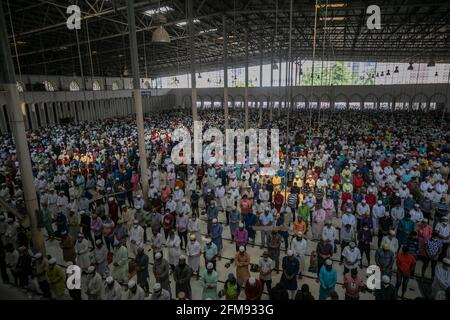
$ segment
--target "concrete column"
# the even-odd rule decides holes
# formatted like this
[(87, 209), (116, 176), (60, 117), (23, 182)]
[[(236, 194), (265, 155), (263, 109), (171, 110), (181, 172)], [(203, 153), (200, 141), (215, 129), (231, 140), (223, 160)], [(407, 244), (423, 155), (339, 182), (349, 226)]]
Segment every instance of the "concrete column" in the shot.
[(248, 58), (248, 51), (249, 47), (248, 42), (248, 32), (246, 28), (245, 33), (245, 80), (244, 95), (245, 125), (245, 129), (246, 131), (249, 127), (249, 119), (248, 100), (248, 67), (249, 63)]
[(37, 224), (36, 213), (39, 209), (34, 182), (30, 154), (26, 137), (24, 119), (20, 106), (20, 98), (16, 83), (14, 67), (13, 61), (11, 55), (10, 46), (3, 8), (0, 4), (0, 85), (6, 93), (7, 107), (9, 109), (10, 125), (13, 136), (20, 168), (24, 199), (30, 226), (32, 240), (34, 250), (45, 255), (45, 244), (40, 230)]
[[(148, 166), (147, 165), (147, 160), (145, 144), (144, 125), (144, 121), (142, 105), (142, 99), (140, 85), (138, 52), (137, 48), (136, 31), (134, 8), (134, 0), (127, 0), (127, 11), (129, 31), (131, 61), (133, 78), (133, 95), (135, 106), (138, 137), (139, 160), (142, 190), (143, 194), (143, 198), (145, 202), (145, 206), (148, 207), (148, 192), (149, 184), (147, 173)], [(190, 28), (191, 38), (193, 38), (193, 32), (192, 28), (193, 24), (192, 17), (192, 9), (191, 11)], [(193, 76), (195, 80), (195, 71)], [(192, 8), (192, 2), (191, 4), (191, 10)], [(194, 51), (194, 48), (190, 49)]]
[(188, 17), (189, 39), (190, 56), (191, 76), (191, 99), (192, 115), (193, 121), (197, 121), (198, 116), (197, 115), (197, 98), (196, 77), (196, 69), (195, 46), (195, 40), (194, 35), (195, 31), (194, 28), (195, 28), (193, 20), (193, 0), (188, 0)]
[(41, 121), (41, 125), (45, 127), (48, 126), (46, 115), (45, 108), (46, 110), (46, 103), (39, 103), (38, 105), (40, 116)]
[(0, 105), (0, 129), (2, 134), (8, 133), (7, 132), (7, 122), (5, 118), (4, 111), (5, 105)]
[(224, 117), (225, 129), (228, 129), (229, 125), (229, 120), (228, 99), (228, 41), (227, 36), (226, 21), (226, 17), (224, 14), (222, 18), (223, 20), (223, 32), (224, 44), (223, 48), (224, 52), (223, 51), (224, 57), (224, 82), (223, 99)]

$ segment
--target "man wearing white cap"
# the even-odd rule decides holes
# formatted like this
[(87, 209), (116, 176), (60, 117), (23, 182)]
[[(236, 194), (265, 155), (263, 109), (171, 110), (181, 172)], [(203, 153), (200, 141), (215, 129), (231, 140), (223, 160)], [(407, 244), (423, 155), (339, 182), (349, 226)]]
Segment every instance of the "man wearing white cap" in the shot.
[(302, 273), (304, 272), (305, 268), (305, 262), (307, 251), (307, 246), (308, 244), (302, 232), (298, 232), (294, 238), (292, 239), (290, 244), (290, 248), (293, 252), (295, 257), (298, 259), (299, 263), (299, 279), (303, 278), (302, 277)]
[(153, 273), (155, 277), (155, 282), (160, 283), (162, 288), (168, 291), (171, 297), (171, 290), (170, 286), (169, 273), (170, 269), (168, 261), (164, 259), (161, 252), (159, 252), (155, 254), (154, 258)]
[(95, 244), (94, 255), (93, 260), (94, 258), (95, 265), (96, 263), (98, 273), (104, 278), (105, 278), (107, 273), (109, 273), (108, 261), (107, 260), (108, 251), (104, 245), (103, 244), (102, 240), (98, 239), (97, 239)]
[(262, 285), (261, 280), (254, 278), (256, 277), (251, 277), (246, 281), (245, 286), (245, 292), (246, 300), (253, 301), (261, 300), (263, 289)]
[(113, 277), (110, 276), (106, 278), (105, 284), (103, 292), (103, 300), (113, 300), (115, 301), (122, 300), (122, 296), (123, 292), (121, 285), (116, 281), (115, 281)]
[(203, 288), (202, 295), (202, 300), (214, 300), (218, 299), (217, 290), (218, 277), (217, 273), (214, 269), (214, 267), (213, 263), (209, 262), (206, 267), (206, 268), (202, 273), (202, 278), (201, 283)]
[(50, 288), (51, 293), (53, 298), (57, 299), (63, 296), (65, 291), (65, 280), (66, 278), (65, 273), (62, 268), (58, 265), (56, 264), (56, 260), (55, 258), (51, 258), (48, 262), (49, 266), (49, 268), (47, 272), (48, 281)]
[(88, 300), (101, 300), (102, 298), (103, 292), (103, 283), (101, 275), (97, 272), (95, 266), (90, 266), (87, 271), (87, 282), (86, 293), (88, 297)]
[(443, 247), (440, 255), (440, 259), (441, 259), (447, 255), (447, 251), (450, 243), (450, 225), (448, 222), (449, 219), (448, 216), (443, 216), (438, 224), (436, 224), (435, 230), (438, 234), (439, 239), (443, 242)]
[(188, 300), (192, 300), (192, 294), (190, 280), (193, 273), (192, 269), (186, 262), (186, 255), (181, 255), (179, 259), (179, 263), (175, 268), (173, 273), (173, 277), (176, 284), (176, 295), (180, 292), (184, 292)]
[(130, 242), (129, 246), (131, 254), (135, 257), (137, 253), (137, 248), (143, 244), (144, 242), (144, 229), (139, 225), (139, 221), (138, 220), (134, 220), (133, 222), (133, 226), (130, 231)]
[(386, 211), (386, 210), (381, 200), (378, 200), (376, 204), (373, 206), (372, 211), (373, 224), (374, 232), (377, 232), (378, 228), (379, 219), (381, 219), (384, 215)]
[(197, 241), (195, 233), (190, 235), (190, 240), (186, 247), (186, 254), (188, 258), (188, 263), (190, 267), (191, 267), (193, 272), (197, 274), (197, 280), (199, 277), (200, 257), (201, 255), (201, 246), (199, 242)]
[(198, 215), (193, 214), (189, 219), (188, 226), (188, 234), (194, 234), (196, 238), (197, 239), (201, 239), (201, 234), (199, 220)]
[(390, 230), (388, 235), (384, 236), (381, 243), (381, 246), (384, 246), (384, 244), (387, 244), (394, 255), (396, 255), (399, 247), (399, 243), (397, 238), (395, 236), (396, 234), (394, 230)]
[(237, 280), (240, 285), (244, 285), (247, 280), (250, 276), (249, 266), (250, 264), (250, 256), (245, 250), (244, 246), (240, 246), (238, 251), (235, 255), (236, 272), (236, 276)]
[(49, 267), (47, 259), (43, 257), (42, 253), (39, 252), (34, 255), (34, 272), (38, 282), (39, 286), (39, 287), (43, 293), (43, 296), (47, 298), (51, 298), (50, 288), (49, 287), (47, 274)]
[(151, 296), (150, 300), (170, 300), (170, 293), (165, 289), (163, 289), (160, 283), (155, 283), (154, 287), (153, 288), (153, 292)]
[(125, 299), (128, 300), (137, 300), (139, 301), (144, 300), (145, 296), (144, 290), (133, 280), (130, 280), (128, 283), (128, 289), (125, 294)]
[(437, 266), (435, 276), (432, 285), (432, 297), (435, 298), (439, 291), (443, 291), (447, 290), (450, 286), (450, 257), (447, 256), (447, 257), (443, 259), (442, 264)]
[(332, 266), (332, 260), (330, 259), (326, 259), (324, 264), (321, 268), (319, 274), (320, 285), (319, 296), (319, 300), (325, 300), (329, 297), (331, 292), (335, 290), (335, 286), (337, 282), (337, 275), (336, 271)]
[(134, 200), (134, 207), (144, 208), (145, 202), (144, 204), (144, 200), (143, 200), (141, 195), (139, 193)]
[(395, 229), (397, 228), (400, 221), (404, 218), (405, 214), (404, 209), (400, 202), (399, 202), (395, 204), (395, 205), (391, 210), (391, 216), (393, 220), (393, 224)]
[(259, 260), (259, 279), (261, 282), (261, 288), (263, 291), (265, 285), (267, 286), (267, 290), (269, 293), (272, 287), (272, 272), (275, 267), (275, 263), (274, 262), (269, 256), (268, 252), (264, 251), (262, 256)]
[(76, 263), (83, 271), (86, 271), (89, 266), (91, 263), (90, 254), (89, 241), (85, 239), (83, 233), (78, 233), (78, 238), (75, 245), (75, 249), (77, 254)]
[(112, 275), (116, 280), (122, 284), (126, 284), (128, 281), (128, 251), (126, 247), (122, 245), (116, 240), (115, 240), (114, 244), (113, 267), (112, 271)]
[(418, 223), (422, 221), (424, 217), (422, 211), (420, 210), (420, 206), (419, 204), (415, 204), (413, 209), (410, 210), (409, 213), (411, 217), (411, 221), (412, 221), (417, 224)]
[(359, 263), (361, 259), (361, 254), (360, 250), (356, 246), (355, 242), (351, 241), (349, 245), (344, 248), (342, 252), (342, 256), (344, 261), (344, 276), (350, 271), (357, 268)]

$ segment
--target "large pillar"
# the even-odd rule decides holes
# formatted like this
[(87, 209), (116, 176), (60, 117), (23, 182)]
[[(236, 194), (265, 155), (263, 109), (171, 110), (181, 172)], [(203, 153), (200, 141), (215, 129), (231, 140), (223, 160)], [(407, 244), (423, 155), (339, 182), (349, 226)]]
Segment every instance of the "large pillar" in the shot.
[(227, 16), (223, 15), (223, 34), (224, 42), (223, 51), (224, 57), (224, 84), (223, 97), (224, 117), (225, 129), (228, 129), (229, 125), (229, 120), (228, 99), (228, 43), (226, 25), (226, 17)]
[(245, 125), (245, 129), (246, 131), (249, 127), (249, 119), (248, 100), (248, 62), (249, 64), (248, 57), (248, 51), (249, 47), (248, 42), (248, 31), (246, 28), (245, 33), (245, 80), (244, 95)]
[[(259, 75), (259, 79), (260, 83), (259, 85), (261, 89), (263, 86), (263, 49), (262, 38), (261, 36), (260, 45), (260, 56)], [(263, 101), (260, 99), (258, 103), (259, 103), (259, 118), (258, 125), (259, 129), (262, 125), (263, 112)]]
[(197, 99), (196, 76), (196, 67), (195, 50), (194, 33), (193, 10), (193, 0), (188, 0), (188, 16), (189, 38), (190, 57), (191, 75), (191, 99), (192, 115), (193, 121), (197, 121)]
[(139, 69), (138, 51), (137, 47), (136, 30), (134, 10), (134, 0), (127, 0), (127, 10), (129, 30), (131, 62), (133, 78), (133, 95), (135, 104), (138, 135), (138, 139), (139, 159), (142, 190), (143, 192), (143, 198), (145, 202), (145, 206), (148, 207), (148, 190), (149, 184), (147, 173), (148, 166), (147, 165), (147, 161), (145, 143), (144, 126), (144, 122), (142, 106), (142, 101), (140, 84)]
[(14, 65), (11, 55), (10, 48), (2, 4), (0, 4), (0, 83), (6, 93), (8, 114), (17, 154), (23, 187), (24, 200), (29, 220), (33, 246), (34, 250), (45, 254), (45, 243), (41, 232), (37, 224), (36, 213), (39, 209), (32, 171), (31, 160), (26, 137), (24, 118), (20, 106), (19, 93), (16, 84)]

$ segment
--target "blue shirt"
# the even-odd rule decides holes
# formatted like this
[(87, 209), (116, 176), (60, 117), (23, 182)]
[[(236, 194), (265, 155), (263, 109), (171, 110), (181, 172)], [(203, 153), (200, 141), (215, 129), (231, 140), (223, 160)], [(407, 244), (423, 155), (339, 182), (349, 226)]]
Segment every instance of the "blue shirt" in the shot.
[(273, 223), (273, 216), (269, 213), (270, 214), (265, 215), (267, 214), (261, 214), (259, 217), (259, 219), (263, 225), (269, 225)]

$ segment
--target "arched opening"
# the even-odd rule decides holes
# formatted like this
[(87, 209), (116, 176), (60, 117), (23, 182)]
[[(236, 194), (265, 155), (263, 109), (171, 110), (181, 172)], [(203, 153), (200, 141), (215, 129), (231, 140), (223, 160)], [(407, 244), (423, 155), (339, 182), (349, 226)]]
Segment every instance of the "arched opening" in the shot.
[(80, 87), (78, 83), (74, 80), (70, 82), (69, 86), (69, 90), (72, 91), (80, 91)]
[(363, 101), (363, 106), (364, 110), (374, 110), (377, 108), (378, 100), (377, 96), (374, 94), (370, 93), (364, 97)]
[(428, 101), (428, 97), (425, 94), (421, 93), (417, 93), (412, 99), (412, 110), (426, 110)]
[(349, 109), (356, 110), (361, 110), (363, 105), (363, 99), (361, 95), (357, 94), (352, 94), (349, 98)]

